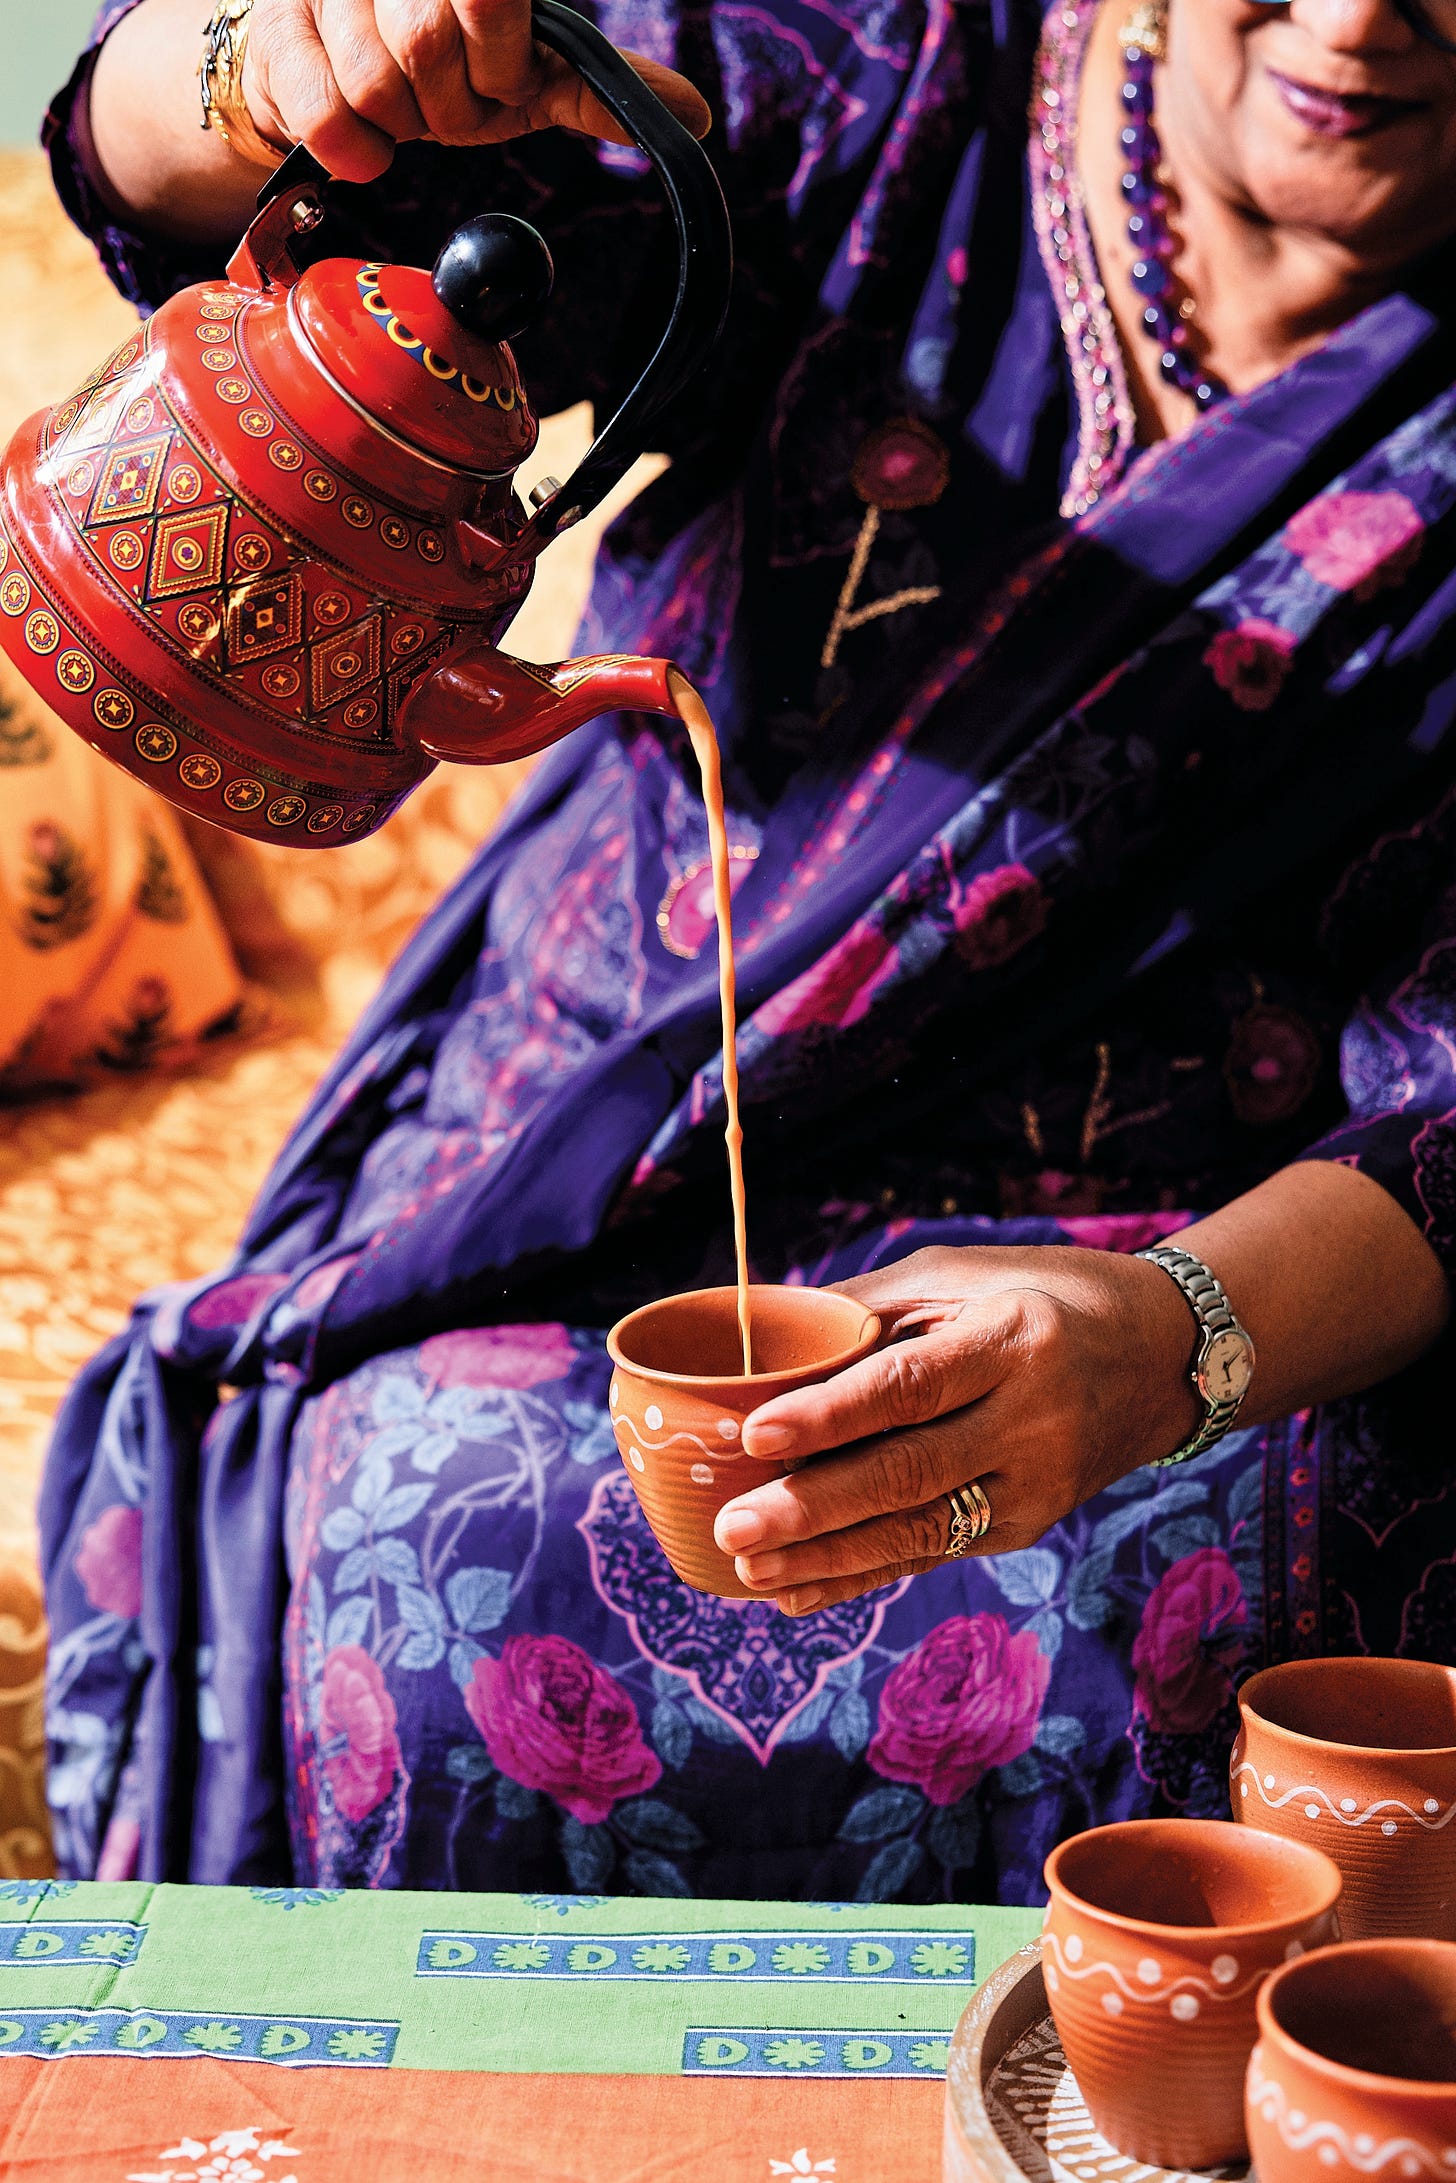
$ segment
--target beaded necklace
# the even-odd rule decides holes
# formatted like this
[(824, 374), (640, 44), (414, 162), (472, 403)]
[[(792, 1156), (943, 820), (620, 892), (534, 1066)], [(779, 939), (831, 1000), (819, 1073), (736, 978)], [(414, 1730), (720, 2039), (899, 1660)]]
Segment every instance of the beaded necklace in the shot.
[(1174, 305), (1172, 261), (1177, 249), (1164, 218), (1169, 200), (1160, 180), (1161, 148), (1153, 117), (1153, 54), (1143, 45), (1128, 42), (1123, 47), (1124, 75), (1121, 89), (1124, 117), (1120, 140), (1126, 161), (1120, 184), (1128, 207), (1127, 234), (1135, 256), (1130, 277), (1141, 306), (1141, 323), (1159, 348), (1159, 368), (1164, 380), (1190, 395), (1201, 412), (1227, 396), (1228, 388), (1213, 373), (1203, 368), (1192, 352), (1186, 318), (1191, 312)]

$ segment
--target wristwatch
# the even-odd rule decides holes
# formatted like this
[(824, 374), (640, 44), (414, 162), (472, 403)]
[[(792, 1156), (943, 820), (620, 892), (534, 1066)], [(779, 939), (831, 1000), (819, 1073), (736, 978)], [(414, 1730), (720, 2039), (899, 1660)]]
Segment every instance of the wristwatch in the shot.
[(1210, 1269), (1190, 1253), (1174, 1245), (1162, 1244), (1139, 1251), (1135, 1255), (1159, 1267), (1180, 1287), (1198, 1323), (1198, 1341), (1190, 1372), (1191, 1383), (1205, 1407), (1204, 1421), (1192, 1437), (1171, 1455), (1156, 1460), (1148, 1467), (1167, 1467), (1188, 1461), (1218, 1442), (1233, 1424), (1252, 1378), (1256, 1354), (1251, 1336), (1238, 1321), (1224, 1289)]

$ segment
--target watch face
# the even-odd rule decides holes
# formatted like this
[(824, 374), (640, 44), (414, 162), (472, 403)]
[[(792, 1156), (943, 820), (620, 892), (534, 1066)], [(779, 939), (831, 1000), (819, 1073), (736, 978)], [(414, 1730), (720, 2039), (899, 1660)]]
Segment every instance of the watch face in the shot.
[(1246, 1391), (1251, 1380), (1254, 1364), (1252, 1344), (1241, 1330), (1227, 1329), (1212, 1337), (1198, 1367), (1199, 1384), (1207, 1400), (1216, 1403), (1237, 1401)]

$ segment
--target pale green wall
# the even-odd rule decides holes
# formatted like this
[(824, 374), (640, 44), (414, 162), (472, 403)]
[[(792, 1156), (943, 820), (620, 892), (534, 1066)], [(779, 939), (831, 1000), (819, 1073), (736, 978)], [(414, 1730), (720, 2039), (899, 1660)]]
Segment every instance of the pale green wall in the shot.
[(95, 0), (0, 0), (0, 144), (17, 145), (34, 143), (48, 99), (67, 78), (96, 9)]

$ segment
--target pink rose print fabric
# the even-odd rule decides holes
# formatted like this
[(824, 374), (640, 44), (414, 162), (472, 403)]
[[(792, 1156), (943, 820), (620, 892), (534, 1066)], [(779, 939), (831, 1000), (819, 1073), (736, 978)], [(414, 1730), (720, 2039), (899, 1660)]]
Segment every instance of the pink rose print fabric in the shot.
[(497, 1387), (526, 1390), (567, 1376), (576, 1358), (567, 1330), (559, 1325), (539, 1324), (460, 1330), (432, 1337), (420, 1346), (421, 1365), (444, 1387)]
[(1050, 907), (1039, 881), (1022, 863), (1011, 863), (977, 876), (966, 886), (953, 889), (951, 904), (956, 936), (955, 947), (962, 961), (972, 970), (989, 970), (1008, 962), (1045, 929)]
[(141, 1561), (142, 1513), (139, 1508), (117, 1504), (103, 1511), (84, 1533), (73, 1563), (89, 1603), (96, 1609), (129, 1620), (139, 1615), (142, 1596)]
[(1278, 698), (1293, 663), (1296, 645), (1292, 632), (1256, 617), (1240, 622), (1237, 627), (1216, 634), (1203, 656), (1220, 688), (1228, 692), (1237, 707), (1245, 711), (1268, 711)]
[(1398, 586), (1410, 572), (1420, 554), (1424, 525), (1420, 512), (1403, 493), (1389, 489), (1374, 492), (1352, 490), (1325, 494), (1297, 513), (1285, 528), (1284, 540), (1312, 575), (1333, 589), (1367, 599), (1380, 589)]
[(395, 1706), (378, 1663), (358, 1645), (347, 1645), (333, 1649), (324, 1663), (320, 1709), (320, 1742), (324, 1755), (323, 1764), (337, 1810), (349, 1823), (361, 1823), (384, 1801), (394, 1783), (401, 1759)]
[(877, 1728), (868, 1753), (870, 1765), (886, 1778), (919, 1786), (933, 1805), (953, 1805), (993, 1768), (1006, 1765), (1031, 1749), (1052, 1666), (1030, 1631), (1014, 1635), (1001, 1614), (983, 1613), (946, 1620), (888, 1679), (881, 1694)]
[(465, 1706), (495, 1764), (514, 1781), (549, 1794), (579, 1821), (589, 1824), (604, 1820), (618, 1800), (640, 1794), (661, 1779), (662, 1763), (645, 1745), (634, 1705), (616, 1681), (570, 1640), (554, 1637), (508, 1639), (499, 1658), (478, 1660), (464, 1695)]
[(1162, 1577), (1146, 1602), (1132, 1653), (1135, 1709), (1156, 1731), (1181, 1735), (1193, 1734), (1208, 1726), (1224, 1705), (1231, 1692), (1230, 1668), (1242, 1653), (1247, 1609), (1240, 1579), (1225, 1550), (1208, 1547), (1182, 1558)]

